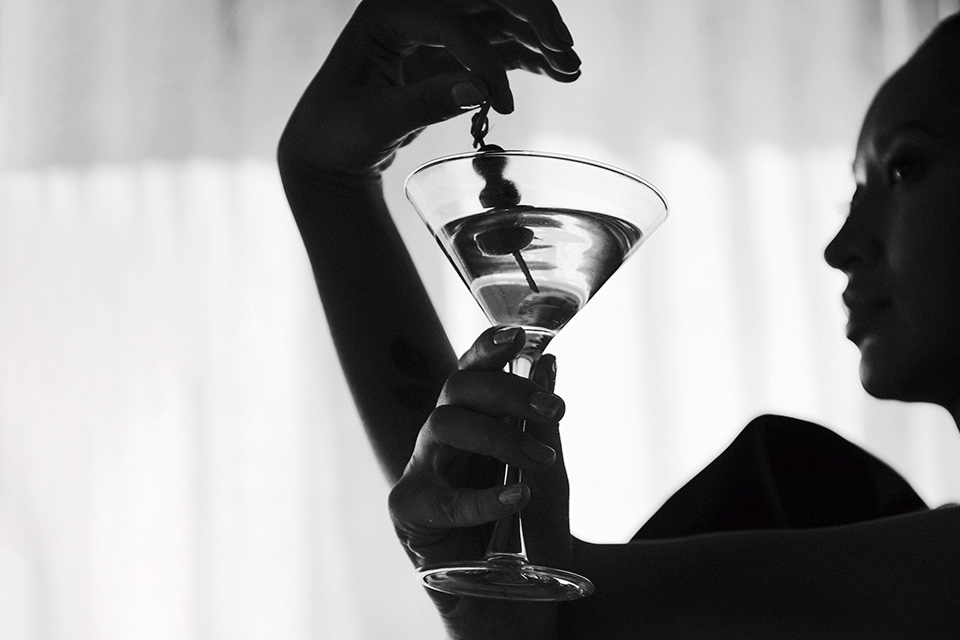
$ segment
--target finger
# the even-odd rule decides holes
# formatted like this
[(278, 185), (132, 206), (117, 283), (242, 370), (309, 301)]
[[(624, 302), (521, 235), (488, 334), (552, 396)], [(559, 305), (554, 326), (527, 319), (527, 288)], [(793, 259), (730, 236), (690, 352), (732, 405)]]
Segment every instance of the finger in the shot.
[(488, 42), (470, 16), (463, 12), (439, 3), (423, 0), (401, 3), (385, 0), (370, 3), (365, 15), (370, 33), (377, 42), (388, 50), (404, 54), (421, 45), (443, 47), (467, 69), (478, 76), (488, 89), (493, 107), (500, 113), (509, 113), (513, 111), (513, 98), (506, 75), (506, 70), (492, 45)]
[[(504, 32), (499, 26), (491, 26), (486, 19), (479, 21), (479, 25), (485, 36), (492, 43), (506, 70), (523, 69), (535, 73), (544, 74), (562, 82), (568, 82), (579, 76), (581, 61), (574, 50), (554, 51), (542, 46), (526, 24), (508, 16), (509, 20), (524, 27), (519, 27), (516, 35)], [(413, 63), (404, 66), (403, 76), (406, 83), (413, 83), (441, 73), (449, 73), (463, 70), (462, 64), (447, 52), (439, 47), (418, 47), (409, 58)]]
[(553, 392), (555, 389), (557, 366), (556, 359), (552, 354), (543, 354), (535, 365), (531, 374), (531, 380), (549, 392)]
[(431, 125), (465, 113), (481, 104), (490, 96), (483, 81), (475, 75), (462, 71), (435, 75), (426, 79), (399, 87), (378, 89), (377, 101), (383, 112), (390, 117), (378, 117), (372, 122), (368, 122), (368, 126), (380, 128), (375, 133), (383, 139), (397, 139), (398, 143), (407, 137), (411, 131), (419, 131)]
[[(494, 417), (454, 405), (441, 405), (433, 411), (419, 434), (410, 466), (412, 470), (428, 466), (430, 471), (447, 477), (451, 469), (456, 468), (459, 476), (463, 474), (462, 467), (454, 467), (453, 463), (465, 453), (478, 454), (496, 459), (503, 463), (529, 470), (537, 470), (546, 468), (553, 464), (556, 457), (555, 451), (528, 433), (520, 430), (516, 424), (507, 423)], [(448, 478), (455, 483), (457, 478)]]
[(421, 486), (416, 476), (408, 476), (397, 483), (391, 492), (389, 499), (390, 513), (398, 529), (405, 531), (410, 545), (428, 544), (436, 539), (436, 532), (457, 528), (473, 527), (493, 522), (519, 510), (528, 503), (530, 494), (526, 486), (518, 484), (481, 490), (461, 489), (450, 489), (432, 486)]
[[(531, 420), (526, 423), (525, 435), (533, 438), (544, 446), (550, 448), (555, 454), (554, 464), (550, 468), (550, 477), (543, 478), (549, 483), (559, 478), (562, 483), (562, 488), (566, 491), (566, 480), (558, 422), (562, 414), (555, 419), (551, 420), (547, 419)], [(538, 385), (552, 395), (555, 389), (557, 372), (556, 359), (552, 354), (544, 354), (537, 363), (532, 372), (531, 381)]]
[[(545, 419), (527, 421), (525, 433), (535, 438), (540, 442), (548, 446), (556, 452), (558, 462), (562, 463), (562, 448), (560, 439), (558, 423), (561, 416), (553, 420)], [(532, 372), (531, 381), (539, 386), (552, 395), (555, 389), (557, 373), (557, 367), (556, 358), (550, 354), (544, 354), (537, 363)]]
[(500, 371), (516, 356), (525, 344), (525, 331), (520, 327), (494, 326), (484, 331), (467, 351), (459, 358), (459, 366), (460, 370)]
[(572, 36), (555, 4), (549, 0), (493, 0), (512, 15), (527, 22), (545, 45), (553, 50), (560, 51), (572, 47), (574, 43)]
[[(545, 75), (554, 80), (564, 83), (570, 83), (581, 77), (580, 62), (572, 50), (567, 53), (556, 53), (546, 57), (537, 52), (532, 51), (523, 45), (515, 42), (509, 42), (496, 45), (497, 50), (506, 67), (511, 70), (518, 69), (540, 75)], [(563, 60), (555, 60), (559, 56), (564, 56)]]
[[(508, 43), (522, 45), (541, 58), (547, 62), (546, 66), (561, 73), (574, 74), (579, 70), (581, 61), (572, 48), (568, 47), (558, 50), (552, 49), (544, 44), (528, 23), (502, 11), (488, 11), (477, 15), (474, 19), (487, 40), (495, 44)], [(502, 61), (510, 68), (508, 61), (504, 57), (504, 48), (496, 47)]]
[(566, 408), (562, 398), (545, 390), (539, 385), (527, 379), (497, 371), (457, 371), (446, 380), (439, 397), (438, 405), (456, 405), (491, 416), (521, 420), (560, 421)]
[(424, 131), (425, 127), (421, 127), (410, 133), (405, 136), (400, 144), (401, 148), (406, 146), (413, 142)]
[(475, 16), (491, 12), (506, 13), (531, 25), (531, 30), (538, 34), (538, 39), (551, 49), (559, 51), (573, 46), (573, 39), (556, 6), (548, 0), (449, 0), (460, 9)]

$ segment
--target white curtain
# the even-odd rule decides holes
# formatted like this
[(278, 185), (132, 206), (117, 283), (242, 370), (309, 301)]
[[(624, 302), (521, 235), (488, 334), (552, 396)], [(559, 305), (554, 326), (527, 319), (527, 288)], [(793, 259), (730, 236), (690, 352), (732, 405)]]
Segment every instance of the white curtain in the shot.
[[(365, 442), (327, 333), (304, 253), (278, 183), (272, 152), (287, 115), (356, 3), (348, 0), (3, 0), (0, 16), (0, 573), (0, 638), (38, 640), (312, 638), (332, 639), (439, 638), (443, 632), (390, 529), (385, 503), (388, 488)], [(559, 0), (584, 60), (583, 78), (569, 87), (517, 75), (517, 114), (493, 119), (490, 142), (593, 157), (638, 172), (662, 188), (672, 205), (671, 218), (554, 342), (568, 414), (563, 426), (572, 482), (574, 532), (593, 541), (624, 541), (667, 495), (720, 451), (747, 420), (762, 412), (785, 413), (825, 423), (890, 462), (933, 504), (960, 499), (960, 437), (939, 410), (870, 400), (858, 386), (856, 350), (843, 339), (842, 277), (825, 267), (819, 253), (838, 227), (852, 186), (848, 171), (860, 119), (874, 90), (957, 0)], [(402, 178), (423, 160), (469, 148), (468, 124), (461, 119), (433, 129), (404, 151), (385, 181), (393, 211), (460, 350), (485, 326), (482, 317), (402, 197)]]

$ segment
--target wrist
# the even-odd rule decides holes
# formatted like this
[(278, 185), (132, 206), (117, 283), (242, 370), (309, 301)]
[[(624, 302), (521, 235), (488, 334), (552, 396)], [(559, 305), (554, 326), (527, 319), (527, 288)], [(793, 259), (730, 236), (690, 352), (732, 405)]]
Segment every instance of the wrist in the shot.
[(280, 175), (285, 187), (294, 184), (310, 187), (321, 187), (328, 190), (350, 194), (371, 190), (378, 191), (381, 187), (382, 177), (382, 167), (374, 167), (360, 170), (333, 166), (324, 166), (310, 158), (308, 153), (289, 135), (285, 133), (278, 146), (277, 155), (277, 162)]
[(350, 218), (379, 209), (383, 199), (383, 185), (380, 173), (372, 171), (356, 172), (331, 168), (322, 168), (298, 158), (295, 154), (287, 153), (281, 148), (277, 158), (280, 177), (288, 202), (296, 219), (312, 219), (322, 210), (327, 217), (346, 216)]
[(306, 97), (319, 91), (311, 86), (292, 114), (281, 135), (277, 150), (277, 159), (282, 175), (289, 174), (309, 178), (330, 174), (350, 177), (360, 181), (376, 181), (392, 163), (400, 146), (412, 136), (396, 139), (382, 139), (368, 130), (367, 120), (379, 114), (371, 114), (359, 123), (357, 114), (348, 114), (350, 109), (342, 104), (356, 102), (343, 96), (335, 99), (334, 95), (344, 91), (324, 86), (326, 98), (333, 106), (317, 98), (308, 101)]

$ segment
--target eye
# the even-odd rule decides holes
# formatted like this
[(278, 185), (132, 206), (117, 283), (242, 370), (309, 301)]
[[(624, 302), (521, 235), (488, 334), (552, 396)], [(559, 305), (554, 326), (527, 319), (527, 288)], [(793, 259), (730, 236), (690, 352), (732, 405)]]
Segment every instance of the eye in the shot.
[(900, 184), (907, 184), (923, 177), (925, 171), (926, 165), (922, 158), (915, 154), (901, 153), (891, 157), (887, 164), (886, 169), (888, 183), (892, 186)]

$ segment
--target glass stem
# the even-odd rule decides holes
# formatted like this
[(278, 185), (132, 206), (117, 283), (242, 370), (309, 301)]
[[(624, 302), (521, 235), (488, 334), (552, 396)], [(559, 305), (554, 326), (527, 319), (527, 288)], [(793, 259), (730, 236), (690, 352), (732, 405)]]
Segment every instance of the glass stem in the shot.
[[(522, 512), (518, 511), (497, 521), (486, 553), (486, 558), (503, 561), (525, 562), (527, 558), (522, 526)], [(525, 348), (510, 364), (509, 369), (510, 373), (526, 378), (530, 378), (536, 363), (542, 354), (541, 350)], [(522, 482), (522, 470), (507, 464), (504, 474), (503, 486), (507, 486)], [(522, 432), (526, 427), (525, 421), (521, 420), (516, 425)]]

